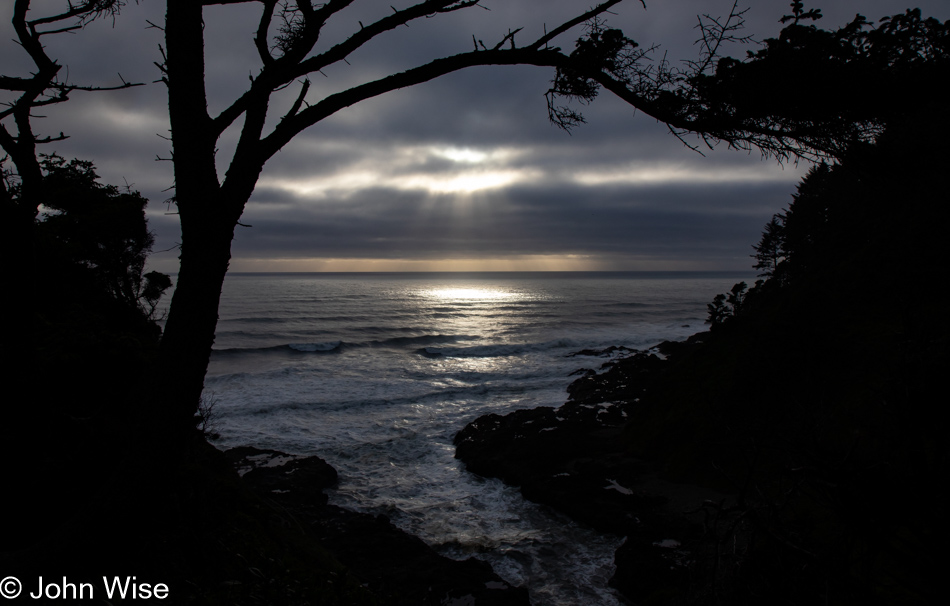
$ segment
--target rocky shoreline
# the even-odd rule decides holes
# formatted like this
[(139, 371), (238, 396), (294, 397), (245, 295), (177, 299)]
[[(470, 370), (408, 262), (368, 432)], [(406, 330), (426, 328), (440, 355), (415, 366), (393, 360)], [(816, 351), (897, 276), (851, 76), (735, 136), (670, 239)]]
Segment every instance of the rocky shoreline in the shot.
[[(636, 603), (654, 599), (662, 604), (707, 591), (731, 564), (723, 548), (724, 538), (743, 540), (735, 497), (702, 486), (668, 481), (654, 463), (629, 452), (625, 437), (628, 422), (644, 396), (676, 361), (702, 345), (706, 332), (682, 342), (665, 342), (645, 351), (616, 348), (575, 353), (612, 358), (597, 370), (581, 369), (568, 389), (569, 397), (565, 405), (516, 411), (506, 415), (485, 415), (468, 424), (455, 436), (456, 455), (473, 474), (496, 478), (518, 487), (525, 498), (552, 508), (597, 531), (626, 538), (615, 554), (616, 572), (609, 583), (625, 598)], [(328, 504), (324, 490), (337, 484), (336, 471), (320, 458), (289, 455), (278, 451), (241, 447), (225, 451), (225, 456), (248, 487), (304, 528), (370, 592), (386, 603), (478, 605), (529, 604), (527, 589), (510, 586), (493, 572), (489, 565), (474, 558), (458, 562), (438, 555), (419, 539), (398, 529), (384, 516), (357, 513)]]
[[(652, 464), (625, 451), (622, 433), (634, 408), (674, 355), (701, 343), (701, 335), (681, 343), (665, 342), (645, 352), (618, 348), (575, 353), (613, 358), (597, 370), (583, 368), (568, 389), (569, 400), (559, 408), (543, 407), (480, 417), (463, 428), (456, 436), (456, 457), (464, 462), (468, 470), (483, 477), (496, 477), (519, 488), (526, 499), (551, 507), (594, 530), (627, 538), (615, 554), (616, 571), (610, 583), (623, 597), (638, 602), (654, 594), (686, 587), (691, 569), (686, 563), (697, 558), (706, 530), (703, 521), (710, 508), (727, 509), (730, 497), (701, 487), (664, 481)], [(394, 527), (386, 517), (354, 512), (328, 504), (324, 490), (337, 484), (337, 472), (321, 458), (239, 446), (224, 453), (247, 486), (296, 520), (371, 592), (389, 603), (492, 605), (529, 604), (527, 589), (508, 585), (485, 564), (475, 558), (457, 562), (440, 556), (418, 539)]]
[(356, 581), (385, 604), (410, 604), (527, 606), (529, 602), (527, 589), (513, 587), (496, 575), (488, 564), (473, 558), (459, 562), (439, 555), (419, 539), (396, 528), (385, 516), (357, 513), (329, 504), (324, 490), (337, 484), (337, 472), (319, 457), (290, 455), (278, 451), (240, 447), (226, 451), (225, 455), (241, 476), (244, 483), (279, 512), (280, 516), (298, 525), (301, 531), (312, 537), (345, 567), (344, 575), (352, 575)]
[[(667, 482), (653, 464), (628, 452), (623, 437), (627, 421), (645, 393), (663, 374), (671, 360), (702, 344), (703, 333), (682, 342), (665, 342), (647, 351), (625, 350), (620, 358), (605, 363), (598, 372), (585, 368), (568, 388), (569, 400), (559, 408), (543, 407), (477, 418), (456, 435), (456, 457), (464, 462), (468, 470), (482, 476), (499, 478), (508, 484), (518, 486), (526, 499), (551, 507), (592, 528), (627, 538), (615, 555), (616, 571), (610, 583), (625, 597), (637, 603), (652, 596), (679, 594), (689, 590), (699, 561), (706, 560), (711, 548), (711, 521), (720, 526), (726, 523), (734, 498), (699, 486)], [(580, 354), (610, 356), (617, 348)]]

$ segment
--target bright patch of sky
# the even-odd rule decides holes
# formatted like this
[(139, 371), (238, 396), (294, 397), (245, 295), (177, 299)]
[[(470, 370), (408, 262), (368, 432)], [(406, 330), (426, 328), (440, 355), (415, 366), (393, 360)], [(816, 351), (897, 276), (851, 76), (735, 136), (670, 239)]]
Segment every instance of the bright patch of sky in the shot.
[[(469, 194), (519, 185), (526, 186), (563, 182), (592, 187), (610, 185), (794, 182), (800, 178), (801, 170), (785, 170), (773, 164), (764, 164), (716, 166), (701, 162), (685, 163), (678, 159), (652, 162), (635, 161), (603, 168), (594, 165), (566, 166), (562, 163), (540, 164), (530, 161), (539, 151), (528, 148), (504, 148), (490, 149), (429, 146), (404, 146), (362, 155), (359, 159), (328, 174), (316, 176), (264, 176), (260, 182), (261, 186), (288, 192), (296, 196), (310, 198), (345, 197), (353, 192), (370, 188), (383, 188), (406, 191), (421, 190), (430, 194)], [(433, 167), (433, 161), (447, 163), (441, 167)]]
[(605, 170), (587, 169), (574, 176), (573, 180), (581, 185), (594, 186), (624, 184), (662, 184), (675, 183), (682, 184), (770, 182), (797, 181), (800, 176), (797, 171), (769, 170), (774, 167), (753, 166), (708, 167), (678, 164), (674, 162), (649, 165), (633, 163), (625, 167)]

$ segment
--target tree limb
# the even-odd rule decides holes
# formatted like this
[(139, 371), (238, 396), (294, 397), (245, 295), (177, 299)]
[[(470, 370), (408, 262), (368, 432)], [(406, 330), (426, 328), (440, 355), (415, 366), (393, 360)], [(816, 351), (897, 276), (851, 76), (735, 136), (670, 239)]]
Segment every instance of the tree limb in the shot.
[(521, 48), (512, 50), (478, 50), (434, 60), (424, 65), (351, 88), (345, 91), (328, 96), (319, 102), (294, 115), (285, 117), (269, 136), (262, 139), (261, 155), (263, 159), (271, 157), (300, 132), (342, 109), (382, 94), (429, 81), (438, 77), (473, 66), (506, 65), (559, 66), (568, 58), (557, 50), (538, 50)]
[(269, 50), (268, 45), (268, 32), (275, 8), (278, 0), (265, 0), (259, 25), (254, 40), (255, 45), (262, 62), (265, 66), (273, 62), (274, 59)]
[[(585, 13), (568, 21), (547, 33), (533, 43), (525, 47), (537, 49), (545, 45), (552, 40), (563, 33), (576, 26), (586, 22), (597, 16), (602, 14), (615, 5), (624, 0), (607, 0), (607, 1), (591, 9)], [(640, 0), (645, 9), (645, 0)]]
[[(33, 217), (42, 200), (40, 196), (42, 173), (36, 153), (36, 145), (65, 139), (66, 135), (39, 137), (34, 133), (31, 123), (33, 109), (67, 101), (71, 92), (116, 90), (141, 85), (125, 81), (120, 74), (121, 86), (88, 86), (68, 84), (57, 80), (62, 66), (49, 56), (40, 39), (44, 36), (66, 33), (80, 29), (90, 22), (102, 16), (115, 16), (128, 0), (84, 0), (76, 4), (70, 2), (66, 11), (33, 19), (28, 18), (32, 0), (14, 0), (12, 24), (19, 44), (29, 56), (36, 68), (30, 77), (0, 75), (0, 90), (22, 93), (0, 113), (0, 121), (12, 116), (17, 134), (12, 134), (1, 124), (0, 147), (9, 154), (20, 177), (23, 188), (19, 203), (32, 208)], [(41, 25), (62, 24), (51, 29), (40, 30)]]
[(306, 79), (303, 83), (300, 93), (289, 111), (283, 118), (286, 119), (296, 115), (304, 102), (305, 98), (310, 86), (310, 80)]
[[(374, 38), (381, 34), (420, 18), (424, 18), (434, 14), (452, 12), (477, 5), (479, 0), (428, 0), (394, 13), (362, 28), (344, 41), (334, 46), (325, 52), (300, 62), (299, 66), (293, 74), (293, 78), (301, 77), (324, 68), (345, 59), (356, 50)], [(623, 0), (610, 0), (615, 3)]]
[[(314, 12), (315, 29), (296, 43), (300, 46), (264, 67), (250, 89), (214, 118), (214, 130), (219, 136), (244, 113), (258, 95), (264, 95), (299, 78), (307, 76), (339, 61), (345, 61), (350, 54), (379, 35), (415, 20), (439, 13), (452, 12), (478, 5), (478, 0), (427, 0), (402, 10), (395, 10), (392, 14), (362, 28), (344, 41), (318, 55), (304, 59), (303, 57), (316, 42), (320, 29), (329, 17), (355, 0), (338, 0), (328, 3)], [(550, 40), (577, 25), (605, 12), (624, 0), (609, 0), (556, 28), (535, 42), (526, 46), (522, 50), (538, 50)], [(509, 33), (493, 50), (499, 50), (506, 40), (511, 42), (511, 51), (517, 50), (512, 37), (521, 29)], [(483, 44), (482, 49), (488, 50)]]

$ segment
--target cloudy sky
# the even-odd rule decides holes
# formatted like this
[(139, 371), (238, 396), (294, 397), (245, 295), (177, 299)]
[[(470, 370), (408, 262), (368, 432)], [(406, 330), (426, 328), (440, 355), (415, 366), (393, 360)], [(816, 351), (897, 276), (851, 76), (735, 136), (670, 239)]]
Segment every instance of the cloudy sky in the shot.
[[(543, 95), (554, 73), (550, 69), (528, 67), (474, 68), (348, 108), (306, 131), (271, 160), (244, 215), (233, 245), (232, 271), (681, 270), (749, 269), (751, 246), (772, 214), (786, 206), (807, 165), (781, 165), (753, 154), (719, 148), (702, 156), (688, 149), (661, 126), (605, 93), (583, 110), (589, 123), (568, 134), (549, 124)], [(113, 93), (74, 93), (71, 102), (49, 108), (34, 126), (42, 134), (66, 133), (71, 138), (43, 151), (92, 160), (106, 182), (132, 185), (150, 199), (149, 224), (158, 237), (151, 267), (172, 273), (177, 265), (178, 220), (167, 200), (173, 181), (170, 163), (155, 160), (170, 154), (164, 85), (153, 84)], [(572, 0), (483, 0), (484, 5), (402, 27), (355, 54), (348, 62), (315, 75), (308, 101), (442, 56), (470, 50), (473, 35), (490, 45), (510, 29), (525, 27), (516, 40), (525, 42), (590, 7), (591, 2)], [(148, 23), (162, 24), (164, 11), (161, 0), (142, 0), (127, 7), (116, 21), (98, 21), (79, 33), (48, 38), (49, 54), (67, 66), (70, 83), (113, 86), (124, 79), (149, 83), (157, 79), (161, 32)], [(260, 68), (252, 40), (258, 6), (213, 7), (206, 10), (207, 74), (211, 111), (217, 112), (247, 88), (248, 77)], [(628, 0), (617, 7), (608, 22), (645, 46), (657, 43), (672, 61), (694, 58), (697, 14), (728, 15), (732, 0), (648, 0), (646, 11), (637, 0)], [(915, 6), (942, 20), (950, 19), (950, 2), (929, 0), (910, 5), (894, 0), (837, 0), (825, 3), (822, 28), (843, 26), (859, 12), (873, 20)], [(393, 10), (413, 3), (408, 0), (359, 0), (327, 25), (326, 45)], [(760, 40), (777, 34), (787, 0), (756, 0), (746, 14), (746, 31)], [(16, 75), (29, 67), (5, 16), (0, 27), (0, 73)], [(219, 148), (222, 175), (236, 133), (227, 132)], [(66, 0), (33, 0), (37, 17)], [(581, 33), (579, 28), (558, 40), (566, 50)], [(276, 115), (292, 98), (274, 103)]]

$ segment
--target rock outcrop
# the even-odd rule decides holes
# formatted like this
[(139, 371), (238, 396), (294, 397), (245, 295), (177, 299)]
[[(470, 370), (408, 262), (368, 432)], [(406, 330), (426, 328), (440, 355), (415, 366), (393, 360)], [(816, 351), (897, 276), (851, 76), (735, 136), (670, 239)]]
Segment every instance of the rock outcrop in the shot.
[(611, 582), (624, 595), (637, 602), (657, 592), (675, 590), (686, 587), (687, 561), (698, 557), (697, 550), (706, 550), (704, 517), (728, 508), (728, 496), (695, 486), (664, 481), (650, 463), (627, 452), (623, 438), (625, 427), (640, 398), (664, 373), (669, 355), (685, 351), (703, 341), (699, 334), (686, 343), (664, 343), (644, 353), (631, 351), (624, 357), (605, 363), (600, 373), (587, 369), (568, 387), (569, 400), (559, 408), (544, 407), (516, 411), (506, 415), (484, 415), (468, 425), (456, 435), (456, 457), (463, 461), (470, 472), (499, 479), (519, 487), (526, 498), (549, 506), (594, 529), (626, 537), (615, 558), (617, 570)]
[(315, 456), (299, 457), (276, 451), (242, 447), (228, 450), (225, 454), (252, 489), (280, 509), (281, 514), (290, 518), (347, 568), (346, 574), (352, 574), (385, 604), (525, 606), (529, 603), (527, 589), (513, 587), (496, 575), (488, 564), (473, 558), (463, 561), (452, 560), (439, 555), (419, 539), (398, 529), (384, 516), (358, 513), (328, 504), (324, 490), (337, 484), (337, 473), (329, 464)]

